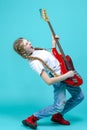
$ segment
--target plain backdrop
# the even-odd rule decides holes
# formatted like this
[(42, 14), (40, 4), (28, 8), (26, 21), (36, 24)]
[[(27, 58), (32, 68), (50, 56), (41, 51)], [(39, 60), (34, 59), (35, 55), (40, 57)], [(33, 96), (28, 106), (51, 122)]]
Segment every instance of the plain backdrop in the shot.
[[(78, 128), (77, 129), (85, 130), (87, 120), (85, 116), (87, 112), (87, 73), (87, 63), (86, 59), (87, 55), (87, 1), (85, 0), (36, 0), (0, 0), (0, 130), (13, 130), (18, 129), (23, 130), (27, 129), (21, 124), (21, 120), (42, 108), (49, 105), (53, 103), (53, 90), (52, 86), (47, 86), (42, 80), (38, 74), (31, 70), (28, 64), (27, 60), (23, 59), (13, 51), (13, 44), (16, 39), (20, 37), (26, 38), (32, 42), (33, 46), (37, 47), (41, 47), (45, 48), (50, 51), (51, 45), (51, 33), (49, 28), (46, 22), (41, 18), (40, 13), (38, 9), (45, 8), (49, 17), (51, 23), (54, 29), (56, 34), (59, 35), (61, 45), (66, 55), (70, 55), (73, 61), (75, 67), (77, 71), (82, 77), (84, 81), (83, 85), (80, 87), (84, 90), (85, 97), (84, 101), (78, 106), (68, 113), (65, 116), (71, 121), (72, 125), (67, 127), (62, 126), (51, 123), (49, 118), (44, 119), (40, 121), (38, 129), (43, 130), (53, 129), (53, 130), (57, 129), (65, 130)], [(67, 94), (69, 97), (68, 93)]]

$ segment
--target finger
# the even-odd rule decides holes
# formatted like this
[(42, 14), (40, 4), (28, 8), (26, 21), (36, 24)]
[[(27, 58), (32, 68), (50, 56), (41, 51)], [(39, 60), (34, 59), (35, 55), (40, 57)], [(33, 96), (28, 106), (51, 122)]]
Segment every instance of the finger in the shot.
[(54, 36), (56, 37), (54, 38), (59, 39), (59, 36), (57, 35)]

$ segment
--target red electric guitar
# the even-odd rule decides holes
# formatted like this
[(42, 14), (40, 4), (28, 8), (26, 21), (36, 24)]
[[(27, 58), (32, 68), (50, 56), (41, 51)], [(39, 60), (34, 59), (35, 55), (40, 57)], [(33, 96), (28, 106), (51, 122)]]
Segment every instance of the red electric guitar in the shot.
[[(83, 82), (83, 81), (80, 75), (76, 72), (74, 67), (73, 64), (73, 63), (69, 55), (67, 55), (65, 56), (64, 52), (59, 42), (59, 40), (57, 40), (57, 44), (60, 52), (59, 54), (58, 52), (55, 47), (54, 49), (53, 47), (52, 51), (54, 55), (58, 60), (60, 63), (61, 70), (62, 74), (63, 74), (69, 71), (70, 70), (74, 70), (75, 72), (75, 73), (74, 77), (66, 79), (64, 82), (72, 86), (80, 86)], [(55, 33), (50, 22), (48, 17), (46, 13), (46, 10), (44, 9), (40, 9), (40, 13), (42, 17), (48, 24), (54, 38), (55, 38)]]

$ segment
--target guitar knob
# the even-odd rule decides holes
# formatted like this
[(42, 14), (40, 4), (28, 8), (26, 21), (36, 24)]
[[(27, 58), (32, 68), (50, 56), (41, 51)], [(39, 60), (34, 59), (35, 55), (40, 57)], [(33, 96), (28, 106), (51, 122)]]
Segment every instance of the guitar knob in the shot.
[(72, 78), (73, 82), (75, 83), (79, 82), (74, 78)]

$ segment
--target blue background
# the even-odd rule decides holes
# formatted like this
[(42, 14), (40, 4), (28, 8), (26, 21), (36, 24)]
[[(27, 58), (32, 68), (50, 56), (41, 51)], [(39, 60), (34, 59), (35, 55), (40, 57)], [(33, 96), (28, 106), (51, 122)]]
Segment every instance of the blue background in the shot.
[[(42, 130), (47, 129), (54, 130), (58, 129), (65, 130), (81, 129), (85, 130), (87, 124), (87, 120), (85, 116), (87, 115), (87, 87), (86, 89), (87, 83), (87, 63), (86, 59), (87, 55), (87, 1), (85, 0), (46, 0), (0, 0), (0, 130), (13, 130), (18, 129), (23, 130), (27, 129), (21, 124), (21, 120), (22, 120), (33, 113), (46, 106), (50, 105), (53, 101), (53, 95), (52, 90), (53, 92), (52, 86), (47, 86), (34, 71), (31, 70), (26, 60), (23, 59), (13, 51), (13, 43), (16, 39), (20, 37), (24, 37), (28, 39), (32, 42), (34, 47), (43, 47), (47, 49), (51, 48), (51, 34), (49, 28), (47, 24), (40, 16), (39, 9), (41, 8), (45, 8), (50, 19), (52, 25), (56, 33), (56, 34), (60, 36), (60, 42), (63, 48), (64, 52), (72, 57), (75, 68), (80, 73), (83, 78), (84, 82), (82, 86), (81, 86), (84, 92), (85, 96), (85, 100), (81, 104), (65, 115), (65, 117), (71, 121), (71, 126), (66, 127), (58, 125), (52, 123), (48, 117), (38, 122), (39, 126), (38, 129)], [(68, 93), (67, 94), (69, 97)]]

